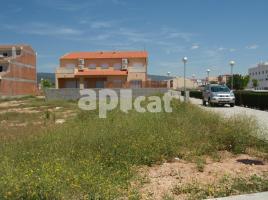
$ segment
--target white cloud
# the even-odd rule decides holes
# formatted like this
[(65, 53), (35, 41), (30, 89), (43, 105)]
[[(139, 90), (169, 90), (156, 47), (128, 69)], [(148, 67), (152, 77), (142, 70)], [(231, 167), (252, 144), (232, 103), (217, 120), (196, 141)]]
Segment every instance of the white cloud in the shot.
[(231, 52), (235, 52), (237, 50), (233, 48), (230, 48), (229, 51)]
[(29, 24), (25, 24), (22, 26), (5, 25), (4, 27), (9, 30), (11, 30), (19, 32), (26, 34), (38, 35), (45, 36), (66, 36), (77, 35), (81, 35), (83, 32), (77, 29), (72, 28), (63, 26), (52, 25), (43, 23), (33, 23)]
[(255, 44), (251, 45), (250, 45), (246, 47), (246, 49), (253, 50), (257, 49), (258, 47), (259, 49), (259, 45)]
[[(20, 26), (10, 25), (4, 25), (5, 28), (11, 31), (23, 34), (46, 36), (59, 38), (63, 40), (85, 43), (98, 46), (103, 49), (107, 48), (120, 49), (143, 49), (147, 47), (151, 48), (153, 46), (159, 50), (167, 54), (180, 53), (184, 52), (189, 49), (189, 44), (181, 44), (181, 41), (188, 43), (188, 42), (194, 34), (181, 32), (177, 30), (168, 28), (152, 30), (147, 30), (130, 28), (125, 25), (126, 22), (122, 20), (104, 20), (82, 19), (76, 27), (72, 27), (65, 25), (49, 24), (40, 22), (36, 23), (28, 23)], [(199, 45), (197, 43), (192, 45), (192, 49), (198, 49)]]
[(88, 9), (88, 8), (93, 6), (100, 2), (98, 1), (82, 1), (82, 2), (63, 0), (36, 0), (36, 2), (42, 6), (45, 6), (53, 8), (58, 10), (69, 11), (78, 11), (84, 9)]
[(112, 22), (104, 21), (95, 21), (97, 22), (92, 22), (90, 27), (94, 29), (105, 28), (110, 28), (112, 26)]
[(193, 50), (201, 48), (200, 47), (200, 46), (196, 44), (192, 45), (191, 49)]
[(167, 31), (166, 36), (167, 39), (177, 39), (179, 38), (185, 40), (186, 42), (190, 42), (193, 35), (192, 33), (176, 32), (171, 32)]
[(219, 47), (218, 50), (219, 51), (223, 51), (227, 49), (223, 47)]
[(98, 5), (107, 6), (107, 2), (115, 5), (122, 6), (127, 4), (127, 2), (123, 0), (96, 0), (80, 1), (62, 0), (35, 0), (37, 4), (58, 10), (60, 10), (70, 12), (76, 12), (82, 10), (87, 10), (93, 8)]
[(120, 22), (121, 21), (98, 21), (91, 19), (83, 19), (81, 20), (77, 23), (85, 25), (83, 24), (85, 24), (92, 29), (110, 28), (113, 26), (114, 26)]
[(158, 33), (162, 35), (162, 40), (163, 38), (168, 39), (181, 39), (187, 42), (189, 42), (193, 39), (191, 38), (197, 34), (193, 33), (192, 33), (180, 31), (174, 28), (168, 27), (162, 27)]

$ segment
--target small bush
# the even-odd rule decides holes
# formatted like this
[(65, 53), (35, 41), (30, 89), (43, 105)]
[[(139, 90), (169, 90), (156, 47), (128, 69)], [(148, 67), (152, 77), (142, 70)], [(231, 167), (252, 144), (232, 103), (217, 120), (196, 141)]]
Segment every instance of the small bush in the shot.
[[(193, 98), (202, 99), (203, 98), (203, 94), (202, 91), (195, 90), (191, 90), (190, 92), (189, 90), (189, 96)], [(184, 95), (184, 91), (181, 91), (181, 95)]]
[[(262, 92), (244, 91), (236, 91), (234, 92), (236, 99), (236, 104), (237, 106), (241, 106), (258, 109), (263, 110), (268, 110), (268, 92)], [(190, 97), (201, 99), (203, 98), (202, 91), (197, 91), (193, 90), (191, 91), (190, 92)], [(182, 91), (182, 95), (184, 94)]]
[(268, 92), (261, 92), (243, 91), (236, 91), (235, 93), (236, 101), (236, 105), (248, 107), (252, 108), (256, 108), (262, 110), (268, 110)]
[(201, 99), (203, 98), (203, 94), (202, 91), (196, 91), (192, 90), (194, 91), (190, 91), (190, 97)]

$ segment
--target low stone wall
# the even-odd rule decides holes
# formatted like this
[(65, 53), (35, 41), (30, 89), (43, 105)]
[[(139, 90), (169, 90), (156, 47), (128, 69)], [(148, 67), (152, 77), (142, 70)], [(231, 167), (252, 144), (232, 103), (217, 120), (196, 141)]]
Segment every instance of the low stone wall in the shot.
[[(61, 89), (47, 89), (44, 91), (45, 93), (46, 100), (77, 100), (81, 97), (80, 93), (80, 89), (76, 88), (65, 88)], [(131, 88), (133, 97), (142, 96), (148, 96), (158, 94), (162, 94), (168, 91), (170, 89), (166, 88)], [(122, 89), (116, 88), (111, 90), (114, 90), (118, 95), (119, 96), (120, 94), (120, 90)], [(100, 90), (102, 89), (94, 88), (98, 98), (99, 89)]]

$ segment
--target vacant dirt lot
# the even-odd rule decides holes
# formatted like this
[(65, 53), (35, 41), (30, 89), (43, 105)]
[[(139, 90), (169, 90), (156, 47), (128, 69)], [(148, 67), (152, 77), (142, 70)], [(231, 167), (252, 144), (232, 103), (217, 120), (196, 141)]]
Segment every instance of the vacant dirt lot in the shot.
[(46, 102), (44, 98), (27, 97), (27, 98), (18, 99), (14, 100), (0, 100), (0, 126), (1, 130), (0, 134), (0, 138), (6, 138), (15, 137), (24, 133), (28, 133), (28, 135), (34, 134), (37, 130), (50, 126), (64, 123), (67, 120), (75, 116), (77, 112), (76, 104), (69, 102)]
[[(37, 199), (41, 196), (49, 196), (49, 199), (119, 199), (124, 196), (128, 199), (161, 199), (165, 200), (180, 199), (198, 199), (264, 191), (268, 191), (268, 164), (267, 143), (258, 139), (254, 134), (255, 126), (251, 126), (248, 120), (242, 120), (225, 119), (217, 114), (205, 111), (192, 104), (183, 104), (179, 102), (173, 102), (174, 112), (170, 113), (140, 113), (132, 112), (126, 115), (118, 110), (111, 111), (107, 120), (99, 119), (97, 112), (85, 112), (78, 109), (76, 102), (60, 101), (47, 102), (43, 99), (30, 97), (16, 100), (0, 101), (0, 165), (0, 174), (4, 174), (0, 179), (0, 199), (27, 199)], [(231, 108), (218, 108), (229, 110)]]
[(267, 176), (268, 170), (268, 163), (255, 157), (244, 155), (233, 156), (227, 152), (222, 152), (221, 157), (219, 161), (212, 160), (211, 158), (207, 158), (204, 164), (203, 169), (198, 169), (196, 163), (189, 162), (182, 160), (176, 159), (171, 162), (168, 162), (161, 165), (157, 165), (150, 167), (145, 167), (141, 169), (141, 174), (146, 177), (145, 180), (146, 184), (142, 187), (141, 191), (143, 199), (152, 199), (161, 200), (166, 196), (171, 197), (174, 199), (186, 199), (188, 195), (184, 193), (180, 194), (176, 194), (176, 187), (183, 187), (186, 185), (194, 185), (195, 183), (199, 185), (206, 184), (211, 184), (218, 185), (220, 181), (224, 178), (240, 178), (238, 177), (248, 178), (254, 175), (263, 176)]

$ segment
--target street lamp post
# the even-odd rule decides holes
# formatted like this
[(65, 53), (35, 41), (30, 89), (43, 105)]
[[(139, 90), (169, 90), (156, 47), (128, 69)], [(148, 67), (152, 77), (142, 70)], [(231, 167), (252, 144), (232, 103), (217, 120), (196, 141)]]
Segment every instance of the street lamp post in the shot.
[(192, 77), (193, 87), (195, 87), (195, 84), (196, 80), (195, 79), (196, 75), (194, 74), (192, 74)]
[(231, 80), (232, 78), (231, 83), (231, 90), (233, 90), (233, 82), (234, 84), (233, 77), (233, 68), (235, 64), (235, 61), (230, 61), (230, 63), (229, 63), (231, 67)]
[(171, 81), (169, 77), (170, 77), (170, 72), (167, 72), (168, 79), (169, 87), (170, 89), (171, 87)]
[(183, 60), (184, 66), (184, 100), (186, 103), (186, 64), (188, 60), (188, 58), (187, 57), (183, 57), (182, 62)]
[(211, 70), (209, 69), (206, 70), (207, 74), (207, 84), (209, 84), (209, 75)]
[(167, 76), (169, 77), (171, 73), (172, 72), (167, 72)]

